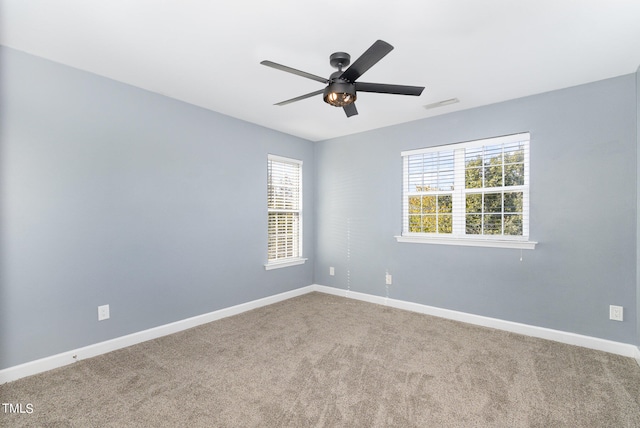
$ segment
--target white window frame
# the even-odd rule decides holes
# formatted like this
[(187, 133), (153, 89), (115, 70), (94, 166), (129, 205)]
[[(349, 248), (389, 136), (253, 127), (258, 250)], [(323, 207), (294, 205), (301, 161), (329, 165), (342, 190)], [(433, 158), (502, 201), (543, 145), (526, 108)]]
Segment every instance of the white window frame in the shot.
[[(530, 187), (529, 172), (530, 133), (521, 133), (511, 135), (453, 144), (444, 145), (401, 152), (403, 163), (402, 225), (402, 234), (395, 237), (398, 242), (490, 247), (507, 248), (534, 249), (537, 242), (529, 240), (529, 191)], [(452, 194), (452, 233), (441, 233), (409, 232), (409, 198), (412, 194), (409, 187), (409, 156), (427, 153), (449, 152), (454, 151), (454, 183), (452, 191), (430, 191), (429, 194), (437, 195), (442, 194)], [(466, 234), (465, 225), (465, 200), (467, 194), (476, 193), (489, 193), (505, 191), (507, 189), (523, 192), (523, 235), (517, 235), (476, 235)], [(526, 141), (524, 153), (524, 185), (499, 187), (493, 188), (487, 187), (472, 189), (465, 189), (465, 150), (518, 142)]]
[[(305, 263), (307, 259), (303, 257), (303, 185), (302, 181), (303, 169), (302, 170), (303, 161), (276, 155), (268, 154), (267, 157), (268, 162), (267, 171), (270, 163), (278, 163), (298, 166), (298, 170), (298, 209), (280, 209), (269, 206), (269, 201), (267, 201), (267, 239), (269, 243), (272, 238), (271, 233), (269, 230), (269, 218), (270, 214), (279, 213), (290, 213), (297, 214), (298, 217), (296, 234), (294, 246), (294, 252), (293, 256), (278, 257), (270, 260), (269, 250), (267, 248), (267, 262), (264, 266), (266, 270), (276, 269)], [(269, 194), (271, 185), (269, 176), (267, 176), (267, 199)]]

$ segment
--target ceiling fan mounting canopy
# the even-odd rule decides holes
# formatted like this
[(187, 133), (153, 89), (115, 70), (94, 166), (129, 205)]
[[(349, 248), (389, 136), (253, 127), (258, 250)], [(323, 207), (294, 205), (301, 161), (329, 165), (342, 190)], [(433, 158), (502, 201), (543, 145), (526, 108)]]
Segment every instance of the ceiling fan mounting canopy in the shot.
[(349, 54), (344, 52), (337, 52), (330, 55), (330, 64), (331, 66), (340, 70), (345, 67), (347, 67), (350, 63), (350, 58), (351, 58)]
[[(274, 104), (280, 106), (305, 99), (322, 93), (324, 101), (331, 105), (343, 108), (348, 118), (358, 114), (355, 104), (357, 97), (357, 91), (391, 94), (420, 96), (425, 87), (358, 82), (356, 80), (391, 51), (394, 47), (382, 40), (378, 40), (350, 65), (350, 54), (343, 52), (336, 52), (330, 55), (330, 65), (339, 70), (331, 74), (329, 79), (266, 60), (261, 62), (261, 64), (323, 83), (327, 86), (323, 89)], [(343, 67), (348, 67), (344, 72)]]

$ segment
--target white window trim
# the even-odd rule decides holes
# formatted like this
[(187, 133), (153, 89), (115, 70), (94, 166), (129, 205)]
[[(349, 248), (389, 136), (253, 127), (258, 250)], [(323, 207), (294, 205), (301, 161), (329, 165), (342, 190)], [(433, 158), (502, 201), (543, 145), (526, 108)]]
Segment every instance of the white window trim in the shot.
[(288, 267), (303, 264), (309, 259), (303, 257), (303, 184), (302, 169), (303, 161), (296, 159), (270, 154), (267, 154), (267, 159), (271, 161), (283, 162), (297, 164), (300, 166), (299, 186), (300, 190), (299, 210), (296, 211), (299, 213), (299, 227), (298, 240), (299, 256), (274, 260), (272, 261), (268, 261), (264, 265), (265, 270), (270, 270)]
[(445, 245), (471, 246), (478, 247), (510, 248), (521, 249), (535, 249), (537, 242), (528, 240), (494, 239), (471, 238), (461, 237), (456, 238), (432, 237), (417, 235), (406, 234), (401, 236), (395, 236), (397, 242), (406, 243), (438, 244)]
[(271, 270), (276, 269), (293, 266), (303, 264), (309, 259), (306, 258), (291, 258), (287, 259), (283, 259), (276, 261), (270, 262), (264, 265), (265, 270)]
[[(461, 232), (463, 225), (454, 221), (453, 225), (454, 233), (449, 236), (442, 234), (431, 234), (405, 232), (408, 215), (403, 208), (402, 216), (403, 230), (401, 236), (395, 236), (396, 242), (407, 243), (416, 243), (484, 247), (530, 249), (535, 249), (537, 242), (529, 240), (529, 229), (528, 218), (523, 227), (523, 236), (490, 236), (465, 235)], [(418, 154), (448, 150), (464, 149), (492, 145), (509, 143), (526, 139), (530, 141), (530, 133), (523, 133), (491, 138), (460, 143), (437, 146), (414, 150), (402, 151), (401, 156), (403, 160), (403, 205), (405, 196), (408, 192), (407, 184), (405, 178), (408, 156)], [(464, 167), (460, 168), (460, 163), (465, 161), (460, 156), (456, 155), (456, 181), (465, 179), (459, 175), (464, 173)], [(527, 149), (527, 160), (525, 170), (527, 189), (529, 185), (529, 163), (528, 158), (529, 154)], [(454, 191), (452, 195), (454, 199), (464, 198), (464, 190)], [(529, 213), (529, 198), (525, 198), (525, 210)]]

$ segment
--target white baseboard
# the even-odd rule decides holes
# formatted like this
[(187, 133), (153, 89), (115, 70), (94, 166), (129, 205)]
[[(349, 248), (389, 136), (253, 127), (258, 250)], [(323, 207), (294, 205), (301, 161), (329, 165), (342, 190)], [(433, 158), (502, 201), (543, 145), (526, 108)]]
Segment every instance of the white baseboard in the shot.
[(308, 286), (215, 311), (109, 340), (0, 370), (0, 384), (8, 382), (71, 364), (77, 361), (93, 357), (146, 341), (171, 334), (227, 317), (265, 306), (315, 291), (397, 308), (516, 333), (594, 349), (634, 358), (640, 366), (640, 348), (633, 345), (597, 338), (476, 315), (399, 300), (320, 285), (314, 284)]
[(313, 291), (321, 292), (388, 306), (439, 317), (520, 334), (588, 348), (634, 358), (640, 365), (640, 349), (634, 345), (618, 342), (572, 333), (492, 318), (405, 301), (376, 296), (337, 288), (314, 284)]
[(54, 355), (0, 370), (0, 384), (12, 381), (56, 368), (71, 364), (77, 361), (93, 357), (146, 341), (171, 334), (227, 317), (285, 300), (314, 291), (314, 286), (307, 286), (301, 288), (222, 309), (205, 314), (123, 336)]

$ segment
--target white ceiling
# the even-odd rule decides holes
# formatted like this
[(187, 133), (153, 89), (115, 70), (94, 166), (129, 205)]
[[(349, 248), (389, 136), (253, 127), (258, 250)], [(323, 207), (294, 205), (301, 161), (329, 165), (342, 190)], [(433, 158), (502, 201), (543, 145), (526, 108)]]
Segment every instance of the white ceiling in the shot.
[[(283, 132), (316, 141), (635, 72), (640, 64), (640, 0), (397, 0), (330, 0), (311, 2), (300, 0), (99, 0), (0, 0), (0, 44)], [(328, 60), (333, 51), (350, 52), (353, 61), (378, 38), (388, 42), (396, 48), (359, 79), (368, 82), (427, 86), (421, 97), (359, 93), (357, 104), (359, 115), (348, 119), (342, 110), (323, 103), (321, 95), (279, 108), (274, 103), (323, 88), (321, 83), (259, 65), (264, 58), (327, 78), (333, 71)], [(429, 110), (422, 106), (455, 97), (460, 103)]]

